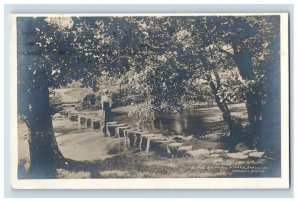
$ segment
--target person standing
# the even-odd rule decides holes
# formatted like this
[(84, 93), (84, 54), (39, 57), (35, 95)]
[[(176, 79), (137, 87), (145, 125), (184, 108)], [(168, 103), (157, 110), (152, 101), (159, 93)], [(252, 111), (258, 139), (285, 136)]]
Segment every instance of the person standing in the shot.
[(112, 101), (109, 95), (108, 96), (108, 91), (106, 88), (103, 92), (104, 94), (101, 98), (101, 103), (103, 114), (104, 126), (102, 130), (105, 135), (106, 135), (107, 130), (106, 125), (108, 122), (112, 122), (113, 121), (112, 110), (111, 112)]

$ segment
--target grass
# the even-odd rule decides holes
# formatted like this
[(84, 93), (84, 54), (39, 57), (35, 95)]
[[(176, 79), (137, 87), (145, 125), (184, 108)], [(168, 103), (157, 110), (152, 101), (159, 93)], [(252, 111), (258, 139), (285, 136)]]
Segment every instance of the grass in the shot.
[[(62, 169), (58, 169), (58, 178), (83, 178), (81, 179), (90, 178), (195, 178), (234, 177), (257, 177), (261, 176), (266, 177), (276, 175), (276, 170), (273, 170), (275, 162), (273, 161), (268, 161), (264, 159), (258, 160), (239, 160), (222, 157), (210, 158), (212, 157), (192, 158), (170, 158), (157, 156), (153, 153), (149, 153), (143, 152), (135, 153), (132, 151), (126, 151), (121, 154), (101, 161), (91, 162), (76, 162), (70, 165), (78, 169), (73, 169), (69, 170), (67, 166)], [(80, 166), (74, 166), (78, 163)]]

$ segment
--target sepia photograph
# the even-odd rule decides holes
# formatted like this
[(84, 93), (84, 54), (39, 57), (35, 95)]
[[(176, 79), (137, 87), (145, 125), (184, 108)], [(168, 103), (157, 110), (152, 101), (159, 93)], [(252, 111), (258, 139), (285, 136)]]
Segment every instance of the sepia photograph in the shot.
[(16, 98), (15, 128), (12, 134), (12, 188), (91, 188), (94, 182), (96, 188), (275, 188), (289, 188), (289, 146), (288, 15), (284, 13), (170, 14), (160, 14), (16, 14), (11, 17), (12, 56), (11, 63), (14, 74), (14, 82)]

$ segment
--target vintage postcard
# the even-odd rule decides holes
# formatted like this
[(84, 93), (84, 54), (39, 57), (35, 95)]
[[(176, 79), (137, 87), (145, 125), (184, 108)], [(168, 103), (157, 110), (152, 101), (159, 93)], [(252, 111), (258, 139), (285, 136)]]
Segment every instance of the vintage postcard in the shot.
[(288, 13), (185, 13), (137, 14), (11, 14), (10, 67), (11, 107), (11, 186), (15, 189), (276, 189), (289, 188), (289, 78)]

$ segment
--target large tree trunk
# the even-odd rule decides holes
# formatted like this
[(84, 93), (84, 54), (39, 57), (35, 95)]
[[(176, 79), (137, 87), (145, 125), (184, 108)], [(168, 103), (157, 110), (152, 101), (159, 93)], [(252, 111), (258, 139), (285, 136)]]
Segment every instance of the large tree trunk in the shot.
[(265, 102), (262, 112), (263, 120), (260, 127), (260, 141), (258, 146), (261, 148), (275, 148), (280, 150), (281, 142), (281, 111), (280, 86), (280, 75), (279, 60), (278, 63), (272, 64), (267, 67), (269, 71), (266, 72), (266, 92), (267, 96)]
[(258, 86), (253, 86), (246, 94), (246, 106), (247, 108), (249, 125), (251, 130), (251, 133), (255, 135), (259, 134), (260, 132), (261, 123), (263, 118), (262, 114), (263, 110), (262, 97), (261, 99), (260, 91)]
[[(246, 104), (250, 129), (251, 130), (249, 135), (259, 135), (262, 119), (262, 110), (263, 112), (262, 98), (260, 94), (261, 91), (260, 86), (254, 83), (253, 85), (249, 87), (248, 91), (246, 93)], [(243, 79), (250, 81), (255, 81), (256, 77), (253, 68), (251, 58), (252, 58), (251, 53), (247, 50), (242, 51), (244, 52), (238, 52), (236, 47), (234, 45), (233, 47), (234, 53), (234, 57), (233, 57), (238, 69), (239, 69), (239, 72)]]
[(29, 172), (31, 177), (36, 178), (51, 178), (55, 177), (55, 173), (57, 165), (62, 157), (62, 155), (58, 147), (54, 134), (51, 116), (51, 113), (49, 101), (49, 91), (45, 80), (43, 80), (44, 76), (40, 75), (35, 78), (41, 81), (40, 85), (36, 85), (31, 89), (31, 93), (28, 93), (28, 103), (30, 103), (29, 109), (25, 115), (27, 127), (29, 128), (29, 139), (30, 161), (30, 167)]
[(51, 74), (51, 67), (46, 65), (47, 63), (41, 59), (40, 50), (38, 46), (28, 44), (27, 42), (31, 42), (34, 44), (39, 41), (37, 38), (38, 34), (36, 30), (39, 25), (44, 23), (44, 18), (35, 19), (33, 18), (17, 18), (18, 33), (17, 31), (18, 48), (17, 52), (18, 56), (18, 112), (24, 116), (26, 124), (29, 129), (29, 133), (28, 137), (29, 141), (30, 159), (30, 169), (29, 167), (30, 178), (48, 178), (55, 177), (55, 170), (58, 160), (62, 156), (59, 150), (54, 136), (49, 101), (49, 88), (47, 72)]
[(223, 119), (227, 125), (229, 129), (230, 135), (230, 139), (227, 144), (230, 150), (234, 150), (236, 145), (241, 142), (243, 142), (243, 138), (244, 134), (242, 125), (237, 121), (233, 119), (229, 110), (228, 107), (227, 103), (220, 97), (219, 92), (218, 93), (221, 84), (220, 83), (220, 78), (217, 72), (215, 71), (214, 70), (214, 74), (216, 81), (217, 82), (214, 82), (209, 74), (208, 78), (207, 78), (216, 102), (222, 114)]

